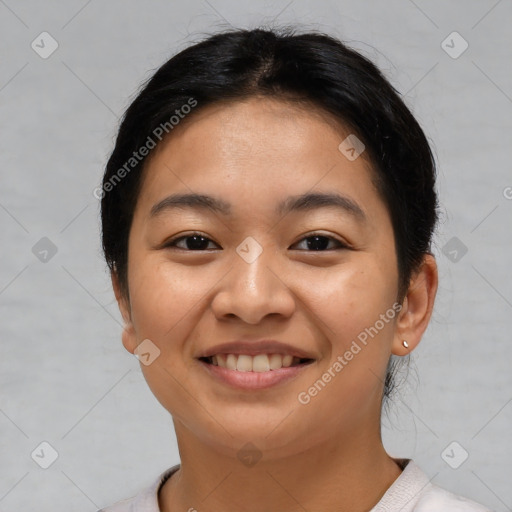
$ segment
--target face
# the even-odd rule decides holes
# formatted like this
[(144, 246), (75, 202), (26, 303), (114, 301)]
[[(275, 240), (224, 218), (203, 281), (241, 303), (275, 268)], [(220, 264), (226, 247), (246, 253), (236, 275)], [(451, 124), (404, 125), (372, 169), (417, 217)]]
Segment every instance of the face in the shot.
[[(350, 132), (310, 111), (276, 100), (254, 98), (244, 101), (207, 107), (172, 132), (171, 137), (150, 156), (135, 211), (129, 239), (128, 276), (130, 301), (119, 301), (126, 323), (123, 345), (132, 353), (145, 340), (142, 371), (154, 395), (172, 415), (176, 427), (226, 454), (250, 441), (276, 455), (291, 454), (328, 440), (378, 428), (382, 390), (389, 356), (402, 343), (396, 327), (400, 307), (396, 305), (398, 277), (393, 230), (388, 211), (373, 184), (371, 167), (364, 155), (350, 160), (337, 148)], [(215, 353), (240, 369), (223, 368), (199, 359), (202, 355)], [(293, 352), (301, 355), (300, 364), (278, 369)], [(196, 194), (213, 198), (208, 205), (200, 201), (176, 196)], [(257, 345), (260, 340), (277, 341), (284, 345)], [(214, 347), (242, 340), (246, 345)], [(245, 364), (253, 364), (254, 371), (244, 372)], [(271, 354), (289, 355), (281, 359)]]

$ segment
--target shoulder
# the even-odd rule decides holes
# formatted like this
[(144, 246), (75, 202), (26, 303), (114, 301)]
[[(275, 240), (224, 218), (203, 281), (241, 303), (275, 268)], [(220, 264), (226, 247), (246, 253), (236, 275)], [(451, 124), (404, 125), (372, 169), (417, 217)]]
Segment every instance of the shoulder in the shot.
[(130, 512), (135, 509), (133, 507), (134, 500), (135, 502), (136, 496), (131, 498), (125, 499), (107, 507), (101, 509), (97, 512)]
[(99, 512), (160, 512), (158, 504), (158, 492), (165, 481), (175, 472), (179, 469), (180, 464), (177, 464), (161, 474), (152, 485), (140, 491), (137, 495), (117, 502), (98, 511)]
[(415, 507), (413, 512), (443, 512), (448, 510), (451, 512), (490, 512), (490, 510), (482, 505), (473, 501), (450, 492), (436, 485), (431, 484), (425, 489)]
[(427, 475), (411, 459), (394, 459), (403, 470), (400, 476), (394, 482), (371, 512), (394, 512), (398, 510), (403, 512), (492, 512), (487, 508), (466, 498), (459, 496), (431, 483)]

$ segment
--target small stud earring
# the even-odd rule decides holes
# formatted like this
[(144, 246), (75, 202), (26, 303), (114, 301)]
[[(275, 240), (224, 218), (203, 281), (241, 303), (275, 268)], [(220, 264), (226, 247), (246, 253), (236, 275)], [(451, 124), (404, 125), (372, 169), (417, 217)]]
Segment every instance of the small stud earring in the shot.
[(409, 345), (407, 341), (405, 340), (403, 340), (402, 343), (405, 348), (409, 348)]

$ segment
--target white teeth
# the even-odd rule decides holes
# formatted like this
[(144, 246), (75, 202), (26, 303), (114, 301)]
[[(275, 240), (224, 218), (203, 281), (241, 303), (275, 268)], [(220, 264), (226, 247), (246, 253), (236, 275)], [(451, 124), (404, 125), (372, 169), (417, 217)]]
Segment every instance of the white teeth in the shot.
[(228, 354), (227, 358), (226, 359), (226, 368), (232, 370), (236, 370), (237, 368), (237, 356), (233, 354)]
[(286, 368), (299, 363), (300, 359), (291, 355), (271, 354), (260, 354), (253, 356), (242, 354), (216, 354), (211, 357), (211, 364), (232, 370), (247, 372), (265, 372), (271, 370), (277, 370), (284, 367)]
[(248, 355), (239, 355), (238, 358), (236, 368), (238, 371), (249, 372), (247, 371), (252, 371), (252, 357)]
[(282, 367), (282, 356), (278, 354), (272, 354), (269, 359), (270, 370), (271, 369), (272, 370), (278, 369)]
[(267, 355), (265, 354), (259, 354), (261, 355), (257, 355), (252, 358), (252, 370), (255, 372), (262, 372), (269, 371), (270, 369), (269, 360)]
[(291, 355), (287, 355), (283, 356), (283, 367), (288, 367), (292, 365), (293, 360), (293, 356)]

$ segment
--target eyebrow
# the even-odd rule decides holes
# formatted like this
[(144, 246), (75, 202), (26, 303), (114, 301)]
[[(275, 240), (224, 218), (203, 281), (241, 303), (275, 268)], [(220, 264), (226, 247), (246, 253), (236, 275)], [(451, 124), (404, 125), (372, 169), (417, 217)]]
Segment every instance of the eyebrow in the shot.
[[(290, 196), (277, 205), (276, 213), (280, 215), (284, 215), (291, 212), (300, 211), (309, 211), (321, 208), (335, 208), (340, 209), (361, 221), (366, 221), (366, 216), (362, 208), (352, 199), (338, 193), (306, 193), (295, 196)], [(166, 211), (183, 208), (190, 208), (200, 210), (207, 210), (227, 216), (231, 216), (232, 212), (230, 203), (218, 198), (209, 195), (194, 193), (171, 194), (157, 203), (151, 208), (150, 217), (155, 217)]]

